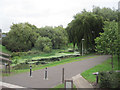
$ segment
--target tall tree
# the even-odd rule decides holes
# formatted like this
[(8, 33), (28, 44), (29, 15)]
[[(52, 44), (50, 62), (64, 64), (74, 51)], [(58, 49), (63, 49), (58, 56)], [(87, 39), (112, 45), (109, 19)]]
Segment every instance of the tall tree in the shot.
[(17, 24), (13, 24), (11, 27), (11, 29), (7, 35), (3, 40), (3, 45), (5, 41), (5, 45), (7, 48), (8, 49), (11, 51), (17, 52), (20, 51), (27, 51), (31, 49), (33, 46), (34, 48), (34, 44), (38, 36), (37, 34), (32, 27), (33, 26), (27, 23), (21, 23)]
[(117, 35), (118, 31), (117, 33), (118, 27), (118, 23), (117, 23), (114, 21), (110, 22), (106, 21), (104, 24), (104, 29), (103, 27), (104, 33), (100, 33), (100, 37), (98, 37), (95, 39), (96, 45), (96, 51), (98, 51), (100, 53), (104, 54), (108, 54), (112, 55), (112, 63), (111, 61), (112, 65), (112, 69), (113, 67), (113, 55), (118, 53), (118, 50), (119, 49), (120, 49), (120, 48), (119, 48), (118, 47), (118, 43), (116, 42), (118, 42)]
[(114, 21), (118, 21), (118, 11), (113, 8), (114, 9), (103, 7), (105, 8), (96, 7), (98, 6), (93, 6), (93, 10), (92, 8), (93, 13), (103, 17), (105, 21), (107, 20), (111, 21), (116, 20)]
[(94, 40), (98, 35), (99, 37), (99, 32), (102, 32), (103, 21), (101, 16), (96, 15), (91, 12), (86, 12), (85, 9), (82, 13), (78, 13), (78, 14), (74, 16), (74, 20), (72, 20), (72, 22), (68, 24), (68, 27), (66, 28), (70, 39), (73, 43), (74, 44), (76, 43), (81, 53), (82, 40), (83, 38), (85, 39), (84, 42), (84, 49), (86, 49), (88, 51), (94, 51), (95, 47), (95, 44)]

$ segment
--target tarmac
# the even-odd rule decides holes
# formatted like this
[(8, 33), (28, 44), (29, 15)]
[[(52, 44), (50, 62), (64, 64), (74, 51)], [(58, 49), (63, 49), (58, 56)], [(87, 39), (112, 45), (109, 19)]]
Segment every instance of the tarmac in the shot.
[[(111, 57), (108, 55), (101, 55), (103, 56), (99, 56), (92, 58), (90, 58), (80, 61), (73, 62), (61, 65), (58, 65), (53, 67), (49, 67), (48, 70), (48, 78), (47, 80), (45, 79), (44, 78), (45, 69), (43, 69), (37, 70), (32, 72), (32, 77), (29, 76), (29, 72), (25, 73), (18, 74), (11, 76), (7, 77), (3, 77), (2, 79), (3, 81), (1, 82), (9, 84), (19, 86), (17, 87), (33, 88), (52, 88), (56, 86), (57, 85), (62, 83), (62, 70), (64, 67), (65, 73), (64, 71), (65, 75), (65, 80), (67, 80), (71, 78), (72, 80), (73, 78), (73, 81), (77, 88), (93, 88), (92, 85), (81, 76), (80, 73), (84, 72), (84, 71), (89, 69), (101, 63)], [(3, 87), (7, 87), (6, 86), (4, 83)]]

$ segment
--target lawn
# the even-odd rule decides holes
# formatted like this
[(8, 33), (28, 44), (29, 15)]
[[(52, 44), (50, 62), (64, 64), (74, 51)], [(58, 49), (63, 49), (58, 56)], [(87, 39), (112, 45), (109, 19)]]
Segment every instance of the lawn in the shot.
[[(109, 59), (103, 62), (103, 63), (96, 66), (90, 69), (85, 71), (86, 72), (81, 73), (82, 76), (91, 83), (95, 82), (96, 80), (96, 75), (91, 74), (95, 72), (106, 71), (111, 71), (112, 69), (111, 63), (111, 59)], [(113, 64), (114, 62), (114, 70), (118, 70), (118, 67), (117, 56), (112, 57), (114, 58), (113, 62), (114, 60)]]

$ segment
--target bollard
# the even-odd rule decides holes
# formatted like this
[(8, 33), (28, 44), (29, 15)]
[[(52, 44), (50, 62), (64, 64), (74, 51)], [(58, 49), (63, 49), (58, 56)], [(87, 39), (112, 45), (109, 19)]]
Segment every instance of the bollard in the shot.
[(32, 66), (30, 64), (30, 76), (32, 76)]
[(62, 70), (62, 83), (64, 83), (64, 67)]
[(45, 73), (45, 80), (49, 79), (48, 78), (47, 75), (48, 73), (47, 72), (47, 68), (46, 66)]

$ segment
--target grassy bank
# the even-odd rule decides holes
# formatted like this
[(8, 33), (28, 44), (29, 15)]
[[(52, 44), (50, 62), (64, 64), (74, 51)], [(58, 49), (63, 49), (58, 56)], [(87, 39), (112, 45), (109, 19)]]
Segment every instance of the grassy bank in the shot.
[(6, 49), (6, 47), (0, 44), (0, 52), (7, 53), (7, 54), (11, 54), (11, 52), (10, 51)]
[[(81, 74), (83, 77), (91, 83), (95, 82), (96, 80), (96, 75), (91, 74), (95, 72), (106, 71), (111, 71), (112, 69), (111, 63), (111, 59), (109, 59), (103, 62), (103, 63), (96, 66), (88, 70), (87, 70)], [(114, 70), (118, 70), (118, 67), (117, 56), (114, 56), (113, 59), (114, 59), (113, 62), (114, 66)]]
[[(62, 59), (61, 61), (57, 61), (53, 62), (43, 65), (42, 64), (38, 65), (32, 65), (32, 69), (33, 71), (36, 70), (43, 69), (47, 67), (51, 67), (63, 64), (74, 62), (84, 60), (89, 58), (93, 58), (97, 56), (93, 56), (93, 54), (90, 55), (81, 56), (77, 57), (71, 58)], [(13, 75), (19, 73), (25, 72), (29, 72), (29, 69), (24, 69), (16, 70), (12, 69), (12, 71), (11, 75)], [(3, 74), (3, 76), (6, 76), (6, 74)], [(88, 57), (89, 56), (91, 57)]]

